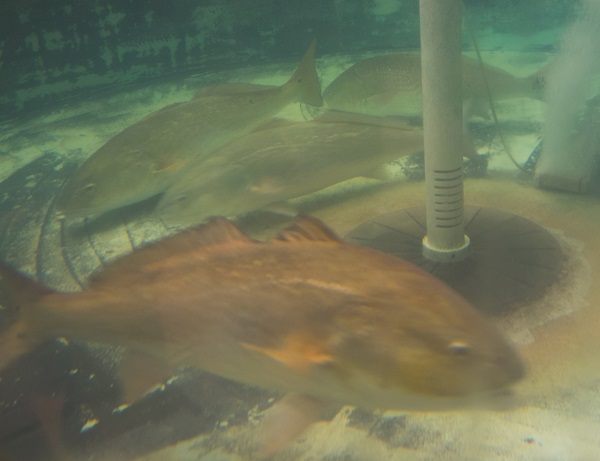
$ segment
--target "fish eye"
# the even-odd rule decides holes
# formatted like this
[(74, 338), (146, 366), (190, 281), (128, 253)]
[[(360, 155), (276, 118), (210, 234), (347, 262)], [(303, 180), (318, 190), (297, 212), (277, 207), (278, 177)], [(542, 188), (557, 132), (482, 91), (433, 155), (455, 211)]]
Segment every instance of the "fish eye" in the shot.
[(89, 183), (82, 187), (82, 191), (85, 192), (90, 192), (94, 190), (96, 186), (96, 184), (94, 183)]
[(470, 351), (470, 347), (464, 342), (460, 341), (454, 341), (449, 344), (448, 349), (455, 355), (459, 356), (463, 356), (467, 355)]
[(183, 202), (187, 199), (187, 195), (185, 194), (180, 194), (174, 199), (178, 202)]

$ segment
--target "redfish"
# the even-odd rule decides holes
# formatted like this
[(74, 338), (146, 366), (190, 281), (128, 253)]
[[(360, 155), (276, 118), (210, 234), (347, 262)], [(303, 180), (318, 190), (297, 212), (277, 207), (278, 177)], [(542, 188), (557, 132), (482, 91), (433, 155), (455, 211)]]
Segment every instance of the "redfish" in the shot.
[[(422, 110), (421, 93), (421, 60), (419, 54), (405, 53), (393, 53), (388, 55), (376, 56), (359, 61), (343, 72), (324, 90), (323, 95), (326, 105), (330, 108), (379, 115), (421, 115)], [(517, 77), (497, 67), (486, 65), (485, 71), (493, 99), (498, 100), (522, 97), (541, 99), (545, 84), (545, 68), (526, 77)], [(487, 92), (481, 68), (477, 61), (463, 56), (462, 69), (463, 100), (473, 102), (487, 101)]]
[(221, 148), (207, 159), (200, 159), (192, 163), (171, 187), (165, 192), (157, 206), (157, 213), (167, 224), (184, 225), (199, 223), (211, 215), (233, 216), (308, 194), (351, 178), (368, 175), (388, 161), (423, 150), (423, 130), (372, 116), (327, 114), (310, 122), (281, 122), (268, 129), (260, 129)]
[(410, 263), (375, 250), (344, 243), (319, 220), (300, 215), (293, 225), (268, 242), (256, 242), (223, 217), (150, 245), (112, 263), (89, 281), (87, 290), (75, 293), (56, 293), (4, 265), (0, 271), (0, 287), (14, 315), (14, 324), (0, 339), (0, 367), (5, 366), (43, 339), (57, 336), (115, 344), (154, 360), (164, 377), (180, 366), (194, 366), (233, 380), (289, 394), (284, 404), (293, 406), (298, 421), (308, 424), (323, 404), (348, 404), (372, 409), (443, 410), (513, 384), (523, 376), (524, 368), (516, 351), (488, 319), (445, 284)]
[(161, 193), (172, 183), (179, 172), (193, 159), (207, 155), (235, 138), (251, 132), (290, 104), (297, 101), (316, 106), (322, 105), (321, 91), (315, 67), (315, 42), (313, 41), (288, 82), (278, 87), (265, 87), (238, 85), (235, 91), (202, 92), (189, 101), (171, 105), (155, 112), (116, 135), (89, 157), (81, 166), (67, 184), (59, 197), (57, 208), (67, 218), (95, 215), (138, 202)]

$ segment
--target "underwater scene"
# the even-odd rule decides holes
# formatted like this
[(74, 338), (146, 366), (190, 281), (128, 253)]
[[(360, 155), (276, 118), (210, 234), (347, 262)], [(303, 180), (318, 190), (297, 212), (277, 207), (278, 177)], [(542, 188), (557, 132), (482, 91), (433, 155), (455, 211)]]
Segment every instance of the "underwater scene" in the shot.
[(150, 0), (4, 0), (0, 6), (0, 461), (288, 461), (483, 461), (588, 461), (600, 456), (600, 0)]

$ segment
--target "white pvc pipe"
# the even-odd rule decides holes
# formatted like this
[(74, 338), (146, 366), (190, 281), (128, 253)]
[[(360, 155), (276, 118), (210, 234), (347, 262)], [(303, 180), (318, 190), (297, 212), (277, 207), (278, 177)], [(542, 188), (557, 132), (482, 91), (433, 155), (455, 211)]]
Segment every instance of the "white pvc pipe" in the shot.
[(469, 252), (469, 239), (464, 235), (463, 156), (462, 85), (461, 23), (462, 7), (462, 0), (420, 0), (420, 21), (425, 167), (427, 194), (427, 234), (423, 240), (423, 254), (428, 259), (441, 262), (455, 261), (465, 258)]

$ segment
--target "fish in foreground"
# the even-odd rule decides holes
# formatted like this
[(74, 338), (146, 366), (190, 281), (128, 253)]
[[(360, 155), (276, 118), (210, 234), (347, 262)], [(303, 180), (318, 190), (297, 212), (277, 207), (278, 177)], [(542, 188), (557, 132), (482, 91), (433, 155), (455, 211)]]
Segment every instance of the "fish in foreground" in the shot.
[(309, 122), (280, 122), (268, 129), (261, 129), (228, 144), (206, 159), (195, 160), (164, 194), (157, 206), (156, 213), (169, 225), (187, 225), (199, 223), (211, 215), (233, 216), (275, 204), (316, 191), (354, 177), (373, 175), (373, 171), (385, 163), (405, 155), (421, 151), (423, 147), (423, 134), (421, 129), (408, 126), (402, 123), (356, 114), (330, 114)]
[[(77, 293), (55, 293), (5, 266), (1, 270), (1, 289), (15, 314), (15, 322), (0, 342), (0, 366), (5, 366), (44, 338), (58, 336), (118, 344), (141, 356), (152, 358), (165, 376), (179, 366), (194, 366), (236, 381), (288, 393), (282, 404), (264, 420), (269, 433), (263, 454), (277, 451), (316, 418), (324, 403), (386, 409), (415, 410), (441, 410), (470, 402), (476, 397), (512, 384), (525, 373), (518, 355), (493, 325), (448, 286), (406, 261), (374, 250), (344, 243), (319, 220), (302, 215), (276, 238), (264, 243), (253, 240), (222, 217), (143, 248), (111, 264), (90, 281), (88, 290)], [(288, 436), (281, 436), (281, 419), (286, 420)]]
[(322, 105), (321, 91), (315, 68), (315, 42), (313, 41), (289, 81), (280, 87), (248, 87), (244, 85), (232, 86), (236, 91), (203, 92), (189, 101), (168, 106), (153, 113), (115, 136), (94, 153), (77, 171), (62, 191), (57, 204), (58, 211), (67, 218), (89, 216), (99, 214), (144, 200), (162, 192), (173, 182), (173, 178), (194, 158), (207, 155), (231, 140), (250, 132), (278, 113), (289, 104), (297, 101), (316, 106)]
[[(323, 92), (324, 101), (329, 108), (380, 115), (406, 115), (417, 116), (422, 114), (421, 89), (421, 62), (419, 54), (403, 53), (395, 53), (365, 59), (356, 63), (339, 75)], [(541, 99), (544, 87), (544, 69), (526, 77), (517, 77), (497, 67), (485, 65), (485, 70), (493, 100), (498, 100), (522, 97)], [(487, 101), (487, 92), (479, 63), (473, 59), (463, 56), (462, 69), (463, 99), (471, 105)]]

